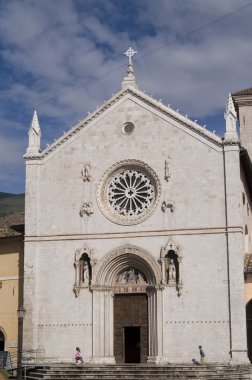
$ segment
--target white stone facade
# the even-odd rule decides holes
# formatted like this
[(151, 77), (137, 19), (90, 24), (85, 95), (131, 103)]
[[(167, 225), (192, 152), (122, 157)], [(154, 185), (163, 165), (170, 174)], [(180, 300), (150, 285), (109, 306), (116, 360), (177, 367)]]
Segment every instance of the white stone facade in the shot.
[[(246, 331), (243, 291), (243, 265), (244, 241), (242, 221), (242, 183), (240, 178), (239, 149), (238, 141), (224, 141), (203, 128), (159, 103), (124, 81), (124, 88), (93, 114), (79, 124), (43, 152), (26, 151), (26, 196), (25, 283), (24, 296), (26, 312), (24, 331), (24, 348), (44, 348), (48, 358), (53, 361), (71, 361), (76, 346), (80, 346), (86, 361), (97, 363), (115, 363), (114, 340), (114, 300), (116, 292), (125, 288), (129, 291), (148, 294), (148, 362), (162, 363), (171, 362), (190, 362), (198, 353), (198, 346), (202, 345), (207, 354), (207, 362), (247, 362)], [(129, 199), (127, 217), (122, 217), (113, 212), (106, 193), (113, 185), (106, 185), (115, 170), (122, 167), (126, 170), (144, 171), (143, 182), (149, 174), (151, 183), (143, 197), (143, 205), (136, 203), (136, 185), (129, 185), (123, 196)], [(142, 282), (137, 279), (135, 283), (119, 284), (118, 276), (131, 268), (142, 277)], [(171, 250), (175, 256), (177, 273), (173, 276), (169, 270)], [(131, 220), (130, 210), (138, 215)], [(83, 273), (84, 261), (89, 270)], [(146, 207), (144, 211), (134, 209)], [(136, 181), (137, 173), (132, 177)]]

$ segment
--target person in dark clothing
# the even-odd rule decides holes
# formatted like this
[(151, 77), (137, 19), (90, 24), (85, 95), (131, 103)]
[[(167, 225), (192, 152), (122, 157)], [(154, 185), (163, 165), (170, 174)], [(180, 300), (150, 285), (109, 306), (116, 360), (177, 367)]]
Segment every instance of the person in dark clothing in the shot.
[(200, 363), (203, 364), (205, 359), (205, 354), (203, 350), (201, 344), (199, 347), (198, 345), (200, 356)]
[(201, 365), (200, 364), (196, 359), (192, 359), (193, 364), (197, 365)]

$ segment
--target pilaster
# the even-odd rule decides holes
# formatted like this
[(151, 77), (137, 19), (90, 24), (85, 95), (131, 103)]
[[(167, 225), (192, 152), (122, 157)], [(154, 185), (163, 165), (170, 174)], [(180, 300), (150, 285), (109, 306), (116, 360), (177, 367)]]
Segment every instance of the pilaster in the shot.
[(242, 227), (241, 187), (240, 178), (239, 153), (239, 148), (238, 144), (228, 144), (224, 146), (224, 174), (226, 202), (226, 241), (227, 263), (227, 288), (229, 304), (229, 323), (230, 345), (230, 357), (232, 362), (237, 363), (248, 363), (247, 351), (246, 328), (246, 321), (244, 300), (243, 257), (244, 252), (243, 241), (243, 233), (237, 234), (229, 231), (230, 226)]
[(99, 288), (101, 289), (93, 289), (93, 351), (92, 356), (91, 363), (102, 364), (115, 364), (114, 349), (114, 342), (113, 333), (114, 329), (113, 316), (113, 300), (112, 293), (111, 289)]

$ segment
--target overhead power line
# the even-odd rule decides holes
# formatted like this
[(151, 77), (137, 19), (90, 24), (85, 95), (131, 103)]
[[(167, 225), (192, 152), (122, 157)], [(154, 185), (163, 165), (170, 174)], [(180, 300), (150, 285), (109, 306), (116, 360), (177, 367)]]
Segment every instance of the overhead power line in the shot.
[[(213, 25), (214, 24), (218, 23), (223, 20), (244, 10), (252, 5), (252, 0), (250, 2), (240, 7), (221, 16), (207, 23), (195, 28), (190, 31), (180, 35), (173, 39), (147, 52), (140, 55), (133, 60), (136, 61), (140, 60), (149, 55), (153, 54), (162, 49), (166, 47), (174, 44), (178, 41)], [(115, 67), (108, 71), (94, 78), (92, 78), (84, 82), (79, 83), (64, 91), (58, 93), (53, 96), (46, 99), (39, 103), (38, 105), (40, 105), (64, 95), (80, 87), (84, 87), (91, 83), (101, 80), (104, 77), (110, 75), (114, 72), (126, 66), (128, 64), (124, 63)]]

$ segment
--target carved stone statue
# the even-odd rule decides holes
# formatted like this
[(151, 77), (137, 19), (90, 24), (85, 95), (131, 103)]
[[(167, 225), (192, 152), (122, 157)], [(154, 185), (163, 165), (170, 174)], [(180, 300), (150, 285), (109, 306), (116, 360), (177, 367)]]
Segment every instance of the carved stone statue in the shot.
[(137, 274), (136, 274), (134, 269), (132, 268), (130, 268), (127, 273), (127, 282), (136, 282), (137, 276)]
[(90, 182), (91, 178), (92, 178), (91, 173), (91, 167), (90, 163), (85, 163), (81, 172), (83, 181), (86, 182)]
[(89, 216), (94, 213), (93, 206), (92, 207), (92, 202), (88, 202), (84, 203), (80, 210), (80, 215), (82, 218), (84, 214), (85, 215)]
[(175, 282), (176, 282), (176, 268), (172, 259), (171, 258), (168, 268), (168, 283)]
[(163, 212), (166, 212), (167, 209), (171, 209), (170, 210), (173, 214), (174, 210), (174, 205), (173, 201), (167, 200), (166, 200), (162, 202), (162, 204), (161, 208)]
[(120, 273), (117, 279), (117, 283), (122, 285), (125, 284), (146, 284), (146, 282), (144, 278), (144, 275), (139, 271), (132, 267)]
[(89, 268), (88, 263), (86, 260), (83, 265), (83, 282), (87, 284), (89, 284)]
[(171, 162), (170, 164), (170, 159), (169, 156), (167, 160), (165, 160), (165, 180), (168, 182), (170, 178), (171, 175), (170, 170)]

